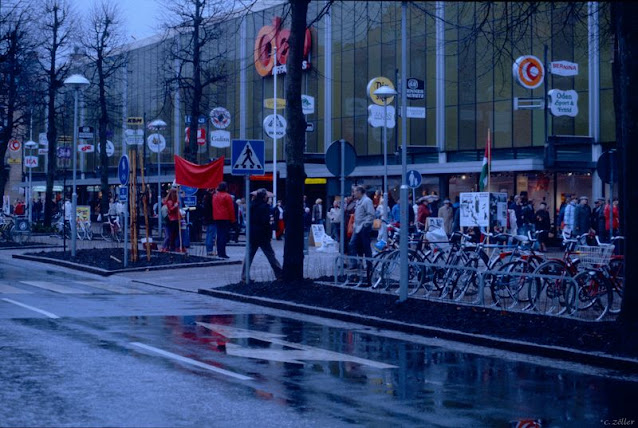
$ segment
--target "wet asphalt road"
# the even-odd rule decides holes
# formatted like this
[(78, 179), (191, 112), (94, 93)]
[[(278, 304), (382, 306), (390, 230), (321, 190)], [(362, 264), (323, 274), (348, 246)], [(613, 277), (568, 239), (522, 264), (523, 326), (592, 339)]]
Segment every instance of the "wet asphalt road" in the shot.
[(116, 278), (104, 279), (35, 268), (26, 271), (0, 264), (0, 426), (133, 426), (138, 427), (207, 426), (326, 427), (351, 426), (443, 426), (447, 427), (508, 426), (511, 421), (529, 418), (543, 420), (543, 426), (608, 426), (605, 422), (638, 420), (638, 411), (632, 401), (638, 391), (638, 375), (616, 372), (358, 326), (143, 285), (121, 284)]

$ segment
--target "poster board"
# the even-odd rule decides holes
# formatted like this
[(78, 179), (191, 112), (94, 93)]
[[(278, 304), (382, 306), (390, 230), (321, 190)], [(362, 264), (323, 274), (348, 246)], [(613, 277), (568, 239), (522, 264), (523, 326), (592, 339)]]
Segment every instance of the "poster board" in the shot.
[(309, 245), (317, 247), (321, 247), (325, 234), (325, 227), (321, 224), (312, 224), (311, 229), (309, 235)]
[(78, 221), (85, 222), (91, 221), (90, 220), (90, 214), (91, 210), (90, 206), (86, 206), (78, 205), (76, 208), (76, 214)]
[(428, 230), (439, 229), (443, 229), (444, 227), (444, 222), (443, 218), (439, 217), (427, 217), (426, 222), (426, 229)]
[(464, 193), (460, 193), (460, 227), (471, 227), (492, 228), (496, 226), (506, 227), (507, 221), (507, 193), (493, 192), (468, 192)]

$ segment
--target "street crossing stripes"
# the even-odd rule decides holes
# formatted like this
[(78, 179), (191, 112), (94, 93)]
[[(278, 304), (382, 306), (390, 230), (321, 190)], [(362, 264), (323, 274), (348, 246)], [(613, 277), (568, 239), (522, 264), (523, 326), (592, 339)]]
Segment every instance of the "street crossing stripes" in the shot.
[(41, 314), (47, 317), (52, 319), (56, 319), (60, 318), (60, 317), (50, 312), (19, 302), (11, 299), (3, 298), (2, 300), (8, 303), (10, 303), (24, 308)]
[(5, 284), (0, 284), (0, 294), (34, 294), (30, 291), (24, 290), (19, 288), (13, 287), (9, 285)]
[(51, 282), (43, 281), (20, 281), (22, 283), (47, 290), (59, 293), (66, 294), (90, 294), (90, 292), (85, 290), (78, 289), (65, 286)]
[(129, 288), (124, 287), (113, 284), (96, 281), (74, 281), (87, 286), (104, 290), (120, 294), (147, 294), (140, 290)]
[[(111, 293), (128, 295), (133, 294), (148, 294), (141, 290), (104, 282), (96, 281), (76, 281), (68, 282), (64, 285), (49, 281), (19, 281), (12, 285), (0, 282), (0, 294), (32, 294), (35, 292), (28, 289), (28, 286), (35, 287), (39, 289), (61, 294), (97, 294), (106, 291)], [(25, 285), (25, 288), (19, 288), (20, 285)], [(73, 287), (73, 284), (78, 284), (78, 287)], [(85, 288), (91, 288), (94, 290), (88, 290)]]

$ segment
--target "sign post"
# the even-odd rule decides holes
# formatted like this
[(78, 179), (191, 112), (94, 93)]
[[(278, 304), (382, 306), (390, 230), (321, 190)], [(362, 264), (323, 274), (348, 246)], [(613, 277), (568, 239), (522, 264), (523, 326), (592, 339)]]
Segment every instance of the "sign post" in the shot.
[(245, 175), (246, 229), (245, 270), (246, 283), (250, 284), (250, 175), (263, 175), (265, 171), (264, 167), (265, 163), (265, 142), (262, 140), (232, 140), (231, 147), (231, 175)]
[[(118, 177), (120, 182), (122, 186), (126, 186), (129, 180), (130, 168), (129, 160), (127, 155), (122, 155), (119, 161), (118, 166)], [(124, 223), (122, 226), (124, 230), (124, 249), (123, 266), (126, 267), (128, 266), (128, 246), (127, 242), (128, 238), (128, 207), (126, 203), (124, 206)]]

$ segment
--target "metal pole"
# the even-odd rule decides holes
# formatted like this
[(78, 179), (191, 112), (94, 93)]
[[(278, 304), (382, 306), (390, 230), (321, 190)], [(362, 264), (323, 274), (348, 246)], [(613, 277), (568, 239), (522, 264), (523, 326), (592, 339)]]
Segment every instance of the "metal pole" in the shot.
[(384, 96), (384, 119), (383, 132), (384, 154), (384, 174), (383, 191), (384, 205), (383, 203), (384, 211), (384, 217), (387, 223), (388, 219), (388, 196), (387, 189), (388, 191), (387, 162), (387, 110), (388, 98)]
[[(345, 201), (345, 146), (346, 142), (344, 139), (340, 139), (341, 154), (340, 159), (340, 176), (341, 204), (341, 208), (340, 235), (340, 253), (343, 261), (343, 256), (345, 253), (345, 224), (346, 220), (345, 215), (345, 210), (346, 206)], [(343, 275), (343, 262), (340, 267), (341, 269), (340, 274)]]
[(70, 217), (70, 227), (72, 236), (71, 239), (72, 240), (71, 255), (74, 259), (76, 255), (77, 232), (76, 217), (77, 202), (76, 183), (77, 155), (77, 149), (78, 127), (77, 121), (78, 109), (78, 95), (79, 89), (75, 87), (74, 94), (74, 138), (72, 152), (73, 150), (73, 166), (72, 189), (72, 211)]
[(250, 188), (249, 190), (250, 182), (249, 175), (245, 175), (245, 213), (246, 235), (245, 258), (245, 272), (246, 284), (250, 284)]
[(401, 59), (402, 77), (400, 85), (401, 103), (401, 115), (402, 149), (401, 153), (402, 169), (402, 183), (400, 188), (401, 198), (400, 210), (401, 214), (400, 243), (400, 286), (399, 301), (404, 302), (407, 298), (409, 269), (408, 264), (408, 225), (409, 221), (408, 210), (408, 199), (407, 170), (407, 116), (406, 112), (407, 100), (406, 88), (407, 86), (407, 30), (406, 26), (407, 4), (404, 0), (402, 3), (401, 26), (402, 41), (401, 42)]
[(160, 242), (162, 235), (162, 230), (161, 207), (161, 201), (162, 197), (161, 192), (161, 184), (160, 155), (159, 144), (158, 142), (157, 163), (157, 180), (158, 178), (157, 189), (158, 193), (157, 198), (158, 230), (158, 246)]
[(273, 72), (274, 78), (274, 126), (273, 149), (273, 199), (272, 204), (274, 208), (276, 206), (277, 196), (277, 47), (275, 46), (273, 50), (274, 60)]

